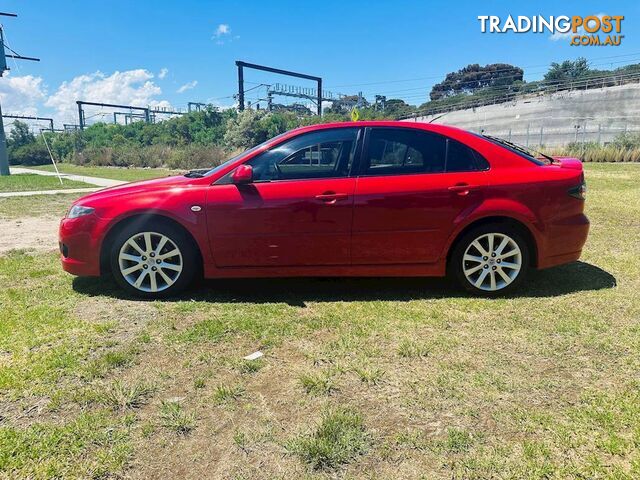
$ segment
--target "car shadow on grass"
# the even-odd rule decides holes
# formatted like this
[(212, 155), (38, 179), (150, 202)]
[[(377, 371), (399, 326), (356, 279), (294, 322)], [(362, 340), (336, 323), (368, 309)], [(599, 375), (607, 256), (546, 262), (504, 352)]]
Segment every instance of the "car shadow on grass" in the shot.
[[(302, 278), (234, 279), (203, 280), (186, 292), (164, 301), (198, 301), (232, 303), (286, 303), (292, 306), (305, 306), (305, 302), (400, 301), (446, 298), (467, 297), (471, 296), (443, 278)], [(581, 261), (541, 271), (531, 271), (526, 283), (517, 291), (503, 298), (550, 297), (580, 292), (612, 288), (616, 286), (616, 277), (598, 267)], [(122, 299), (135, 299), (119, 288), (109, 276), (100, 278), (76, 277), (73, 281), (73, 289), (79, 293), (90, 296), (104, 296)]]

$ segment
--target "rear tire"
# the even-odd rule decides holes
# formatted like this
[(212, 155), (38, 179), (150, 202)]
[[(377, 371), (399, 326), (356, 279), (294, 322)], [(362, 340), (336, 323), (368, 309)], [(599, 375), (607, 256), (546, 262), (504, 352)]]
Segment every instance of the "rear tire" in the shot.
[(136, 296), (150, 299), (170, 297), (182, 291), (191, 284), (198, 269), (198, 254), (192, 240), (183, 230), (161, 220), (138, 224), (128, 225), (119, 232), (114, 239), (110, 254), (110, 263), (112, 275), (118, 284), (129, 293)]
[(456, 244), (452, 253), (448, 267), (450, 273), (463, 288), (477, 295), (492, 297), (507, 294), (517, 289), (525, 279), (529, 270), (530, 258), (529, 246), (520, 230), (509, 225), (496, 223), (481, 226), (473, 229), (466, 233)]

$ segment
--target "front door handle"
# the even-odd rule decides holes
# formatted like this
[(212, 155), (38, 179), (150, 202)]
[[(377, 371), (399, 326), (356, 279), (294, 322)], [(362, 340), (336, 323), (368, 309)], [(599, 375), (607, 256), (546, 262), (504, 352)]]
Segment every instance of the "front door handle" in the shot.
[(479, 188), (479, 186), (477, 185), (470, 185), (465, 183), (461, 183), (453, 186), (448, 187), (448, 191), (455, 193), (460, 196), (466, 196), (472, 191)]
[(326, 193), (320, 194), (315, 196), (316, 199), (328, 204), (333, 204), (339, 201), (348, 200), (348, 194), (342, 193), (324, 192)]

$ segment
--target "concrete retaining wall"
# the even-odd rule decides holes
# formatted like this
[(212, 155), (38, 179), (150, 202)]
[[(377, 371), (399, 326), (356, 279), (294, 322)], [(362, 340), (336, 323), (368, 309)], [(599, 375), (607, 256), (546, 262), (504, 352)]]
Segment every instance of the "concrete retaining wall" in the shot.
[(437, 116), (435, 123), (452, 125), (469, 130), (503, 137), (524, 145), (535, 145), (558, 146), (577, 141), (582, 142), (591, 141), (605, 144), (612, 141), (621, 132), (640, 132), (640, 82), (618, 86), (595, 89), (561, 92), (545, 95), (540, 94), (523, 97), (507, 103), (486, 106), (406, 120), (428, 122)]

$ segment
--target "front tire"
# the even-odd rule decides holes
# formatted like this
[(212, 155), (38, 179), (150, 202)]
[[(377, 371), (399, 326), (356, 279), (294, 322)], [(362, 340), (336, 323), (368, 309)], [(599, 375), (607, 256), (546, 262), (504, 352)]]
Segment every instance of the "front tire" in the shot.
[(175, 295), (190, 285), (197, 270), (197, 255), (192, 241), (182, 230), (160, 220), (159, 222), (149, 222), (143, 225), (129, 225), (117, 234), (112, 245), (110, 256), (111, 271), (116, 282), (129, 293), (143, 298), (163, 298)]
[(508, 225), (498, 224), (489, 224), (473, 229), (465, 234), (456, 245), (450, 258), (449, 269), (460, 285), (467, 290), (475, 294), (485, 296), (496, 296), (506, 294), (518, 288), (528, 274), (530, 259), (530, 253), (528, 244), (519, 230)]

